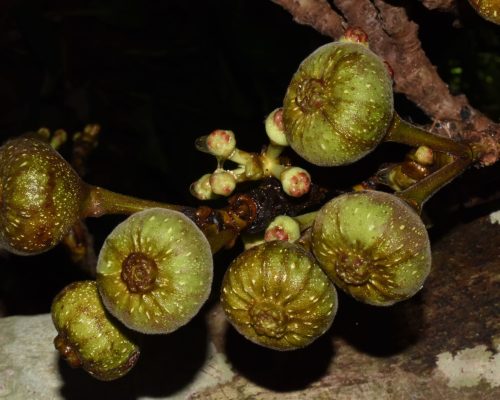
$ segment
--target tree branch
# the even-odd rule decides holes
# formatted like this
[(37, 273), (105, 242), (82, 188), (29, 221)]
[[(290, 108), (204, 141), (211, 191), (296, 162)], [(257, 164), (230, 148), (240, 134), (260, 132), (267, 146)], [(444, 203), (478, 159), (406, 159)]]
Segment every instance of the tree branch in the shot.
[(447, 84), (442, 80), (423, 50), (418, 37), (418, 26), (409, 20), (404, 8), (391, 5), (381, 0), (332, 0), (343, 15), (339, 16), (324, 0), (272, 0), (292, 14), (296, 22), (309, 25), (318, 31), (335, 39), (340, 37), (345, 26), (344, 19), (351, 26), (358, 26), (368, 34), (371, 48), (388, 62), (394, 70), (395, 90), (404, 94), (431, 118), (440, 122), (436, 133), (458, 139), (479, 142), (485, 150), (480, 162), (484, 166), (494, 164), (500, 156), (500, 125), (496, 124), (471, 106), (464, 95), (454, 96), (449, 92)]
[(445, 11), (452, 11), (456, 9), (456, 0), (422, 0), (423, 5), (427, 8), (431, 10), (438, 9), (436, 10)]

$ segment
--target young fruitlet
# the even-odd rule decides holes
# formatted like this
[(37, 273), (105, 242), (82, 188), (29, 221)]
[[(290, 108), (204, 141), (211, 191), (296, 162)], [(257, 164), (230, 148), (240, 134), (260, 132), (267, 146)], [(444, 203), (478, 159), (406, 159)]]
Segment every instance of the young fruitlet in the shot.
[(322, 268), (338, 287), (358, 300), (372, 305), (387, 306), (410, 297), (420, 290), (431, 268), (431, 256), (429, 239), (425, 227), (417, 213), (401, 199), (388, 193), (373, 191), (364, 191), (341, 195), (328, 202), (320, 209), (314, 223), (312, 233), (312, 250)]
[(117, 226), (107, 238), (99, 254), (97, 265), (97, 284), (104, 303), (108, 310), (128, 327), (143, 333), (169, 333), (179, 328), (191, 320), (206, 300), (210, 292), (213, 273), (213, 264), (210, 246), (206, 238), (199, 228), (188, 218), (180, 212), (158, 208), (152, 208), (134, 214)]
[(124, 375), (135, 365), (140, 353), (139, 348), (132, 342), (119, 325), (106, 311), (102, 304), (94, 281), (83, 281), (70, 284), (59, 293), (53, 301), (51, 309), (52, 318), (58, 334), (54, 341), (56, 348), (72, 367), (81, 367), (97, 379), (106, 381), (116, 379)]
[(251, 248), (239, 255), (231, 264), (224, 277), (221, 298), (222, 306), (228, 319), (238, 332), (257, 344), (277, 350), (293, 350), (307, 346), (326, 331), (330, 326), (337, 311), (337, 294), (333, 286), (311, 255), (298, 245), (282, 241), (271, 241)]

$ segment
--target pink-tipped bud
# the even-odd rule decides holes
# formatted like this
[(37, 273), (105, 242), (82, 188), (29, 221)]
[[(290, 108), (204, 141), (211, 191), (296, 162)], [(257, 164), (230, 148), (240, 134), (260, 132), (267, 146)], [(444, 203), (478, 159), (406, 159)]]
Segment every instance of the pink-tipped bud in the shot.
[(340, 40), (343, 41), (347, 41), (368, 45), (368, 36), (361, 28), (357, 27), (348, 27), (343, 35)]
[(300, 238), (300, 227), (297, 221), (292, 218), (288, 216), (278, 216), (270, 223), (265, 232), (264, 239), (266, 241), (279, 240), (293, 242)]
[(277, 108), (272, 112), (268, 115), (265, 121), (265, 129), (268, 136), (271, 142), (278, 145), (283, 146), (288, 146), (288, 142), (285, 134), (283, 122), (283, 108)]
[(211, 174), (205, 174), (196, 181), (191, 184), (190, 189), (191, 194), (195, 197), (200, 200), (208, 200), (214, 197), (210, 183)]
[(311, 183), (311, 177), (307, 171), (299, 167), (288, 167), (281, 173), (280, 178), (283, 189), (288, 196), (296, 197), (300, 197), (304, 195), (309, 192)]
[(224, 196), (228, 196), (232, 194), (236, 186), (236, 180), (232, 173), (222, 170), (214, 172), (211, 176), (209, 180), (212, 191), (216, 194)]
[(416, 150), (414, 154), (415, 161), (422, 165), (430, 165), (434, 162), (433, 151), (432, 149), (426, 146), (419, 146)]
[(218, 157), (227, 158), (232, 154), (236, 147), (236, 142), (234, 133), (230, 130), (226, 130), (218, 129), (210, 133), (206, 138), (206, 145), (209, 152), (214, 155)]

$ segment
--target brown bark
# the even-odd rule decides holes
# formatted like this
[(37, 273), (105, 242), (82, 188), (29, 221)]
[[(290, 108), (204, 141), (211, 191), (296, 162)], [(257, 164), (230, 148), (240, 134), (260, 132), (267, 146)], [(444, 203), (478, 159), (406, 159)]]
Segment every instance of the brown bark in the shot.
[(324, 0), (272, 0), (290, 12), (298, 23), (310, 25), (318, 31), (335, 39), (339, 39), (343, 18), (351, 26), (357, 26), (363, 29), (368, 35), (371, 48), (388, 62), (394, 70), (395, 91), (405, 94), (413, 102), (425, 112), (432, 120), (440, 122), (436, 133), (458, 139), (468, 140), (481, 143), (484, 150), (479, 163), (485, 166), (495, 163), (500, 156), (500, 125), (495, 123), (471, 106), (464, 95), (452, 96), (447, 85), (440, 77), (422, 48), (418, 35), (418, 25), (408, 19), (405, 9), (381, 0), (334, 0), (333, 2), (343, 15), (341, 16), (328, 6)]

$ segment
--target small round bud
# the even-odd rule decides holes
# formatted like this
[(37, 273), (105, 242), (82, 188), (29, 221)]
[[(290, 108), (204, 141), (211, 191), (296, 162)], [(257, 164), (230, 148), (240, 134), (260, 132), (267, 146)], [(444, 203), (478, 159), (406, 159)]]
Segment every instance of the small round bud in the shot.
[(430, 148), (426, 146), (421, 146), (416, 149), (414, 156), (415, 160), (416, 161), (422, 165), (432, 165), (432, 164), (434, 160), (433, 154), (433, 150)]
[(67, 134), (65, 130), (59, 129), (53, 133), (53, 134), (50, 140), (50, 145), (56, 150), (60, 148), (67, 140)]
[(236, 147), (236, 143), (235, 136), (233, 132), (229, 130), (224, 130), (218, 129), (209, 134), (206, 139), (206, 145), (210, 153), (214, 155), (219, 157), (228, 158)]
[(265, 121), (265, 129), (268, 136), (271, 142), (281, 146), (288, 146), (288, 142), (285, 134), (283, 122), (283, 108), (277, 108), (272, 112), (268, 115)]
[(309, 192), (310, 187), (311, 183), (311, 177), (307, 171), (299, 167), (289, 167), (284, 170), (281, 174), (280, 179), (283, 189), (288, 196), (296, 197), (300, 197)]
[(234, 190), (236, 186), (236, 180), (234, 176), (230, 173), (226, 171), (222, 170), (221, 171), (217, 171), (212, 174), (209, 179), (210, 186), (213, 193), (224, 196), (229, 196)]
[(279, 240), (293, 242), (300, 238), (300, 227), (297, 221), (291, 217), (282, 215), (277, 217), (270, 223), (265, 232), (264, 237), (265, 241)]
[(208, 200), (212, 198), (214, 194), (210, 184), (210, 180), (211, 174), (205, 174), (196, 181), (191, 184), (190, 189), (191, 194), (195, 197), (200, 200)]
[(346, 41), (358, 43), (368, 45), (368, 36), (361, 28), (357, 27), (350, 27), (348, 28), (347, 28), (344, 34), (341, 38), (340, 41)]

